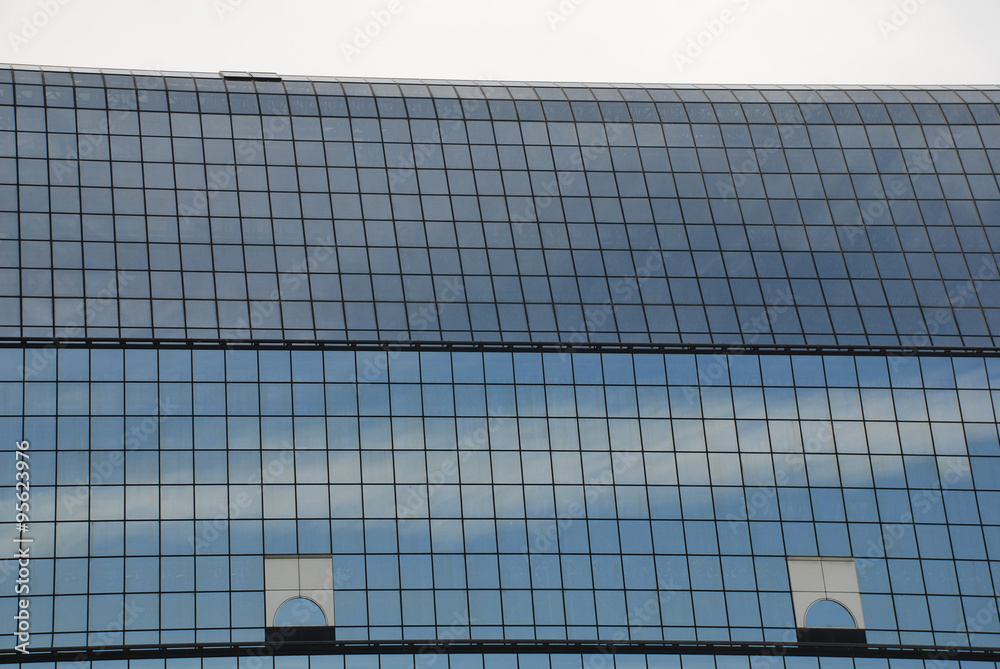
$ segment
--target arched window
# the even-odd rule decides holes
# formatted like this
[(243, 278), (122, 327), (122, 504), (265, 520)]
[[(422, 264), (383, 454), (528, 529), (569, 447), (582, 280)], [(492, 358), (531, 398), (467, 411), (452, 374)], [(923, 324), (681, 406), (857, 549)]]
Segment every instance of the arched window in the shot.
[(305, 598), (292, 598), (281, 605), (275, 615), (273, 625), (275, 627), (327, 626), (326, 618), (323, 612), (315, 602)]
[(850, 612), (843, 605), (828, 599), (819, 599), (810, 606), (805, 615), (805, 627), (810, 628), (856, 628), (856, 623)]

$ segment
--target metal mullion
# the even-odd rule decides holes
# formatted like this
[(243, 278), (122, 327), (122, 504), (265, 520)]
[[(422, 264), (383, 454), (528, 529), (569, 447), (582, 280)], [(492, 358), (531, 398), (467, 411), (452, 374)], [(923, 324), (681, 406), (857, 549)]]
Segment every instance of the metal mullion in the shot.
[[(149, 298), (151, 317), (153, 310), (153, 292), (151, 250), (151, 242), (149, 236), (149, 226), (148, 213), (144, 214), (146, 244), (145, 242), (147, 267), (145, 272), (149, 288)], [(168, 111), (164, 113), (167, 118), (168, 130), (168, 136), (171, 146), (171, 172), (174, 178), (173, 191), (174, 199), (178, 214), (180, 213), (180, 203), (177, 195), (176, 168), (176, 161), (173, 157), (174, 149), (173, 144), (174, 134), (171, 113)], [(181, 277), (183, 330), (188, 335), (186, 302), (183, 298), (183, 273)], [(147, 190), (144, 167), (146, 163), (142, 161), (139, 168), (142, 170), (144, 200)], [(142, 150), (141, 141), (143, 135), (139, 113), (138, 94), (137, 92), (137, 121), (140, 125), (140, 151)], [(182, 257), (180, 246), (180, 227), (178, 218), (178, 240), (177, 244), (178, 258)], [(155, 321), (152, 321), (153, 331), (155, 336)], [(168, 110), (170, 109), (169, 96), (168, 97)]]
[[(891, 306), (875, 255), (876, 252), (867, 233), (867, 226), (865, 213), (861, 207), (861, 202), (866, 201), (878, 202), (880, 198), (861, 198), (851, 178), (850, 183), (854, 198), (860, 213), (860, 218), (856, 224), (860, 230), (859, 234), (863, 234), (868, 244), (869, 252), (872, 257), (872, 262), (876, 270), (880, 293), (885, 302), (884, 308), (893, 326), (894, 334), (888, 335), (869, 335), (863, 314), (861, 319), (862, 325), (865, 329), (865, 337), (870, 342), (873, 338), (894, 337), (897, 341), (901, 340), (901, 331), (892, 312)], [(882, 177), (891, 176), (880, 171), (877, 162), (873, 176), (877, 177), (880, 187), (883, 191), (883, 199), (887, 217), (892, 221), (891, 198), (885, 191), (885, 184)], [(861, 127), (865, 134), (868, 144), (868, 149), (872, 154), (872, 158), (874, 163), (874, 152), (878, 147), (871, 146), (871, 138), (868, 132), (868, 127), (875, 124), (866, 123), (862, 117)], [(854, 279), (849, 277), (853, 294), (860, 314), (862, 305), (857, 298), (857, 291), (854, 284)], [(896, 124), (891, 123), (887, 127), (891, 128), (899, 151), (902, 152), (902, 147), (895, 129)], [(912, 190), (911, 180), (908, 171), (905, 175), (908, 184)], [(849, 171), (847, 176), (852, 176), (855, 174)], [(843, 146), (840, 150), (843, 154)], [(840, 248), (843, 254), (843, 247)]]
[[(651, 341), (650, 327), (645, 308), (646, 306), (642, 296), (641, 286), (644, 280), (650, 278), (653, 273), (647, 273), (644, 277), (639, 271), (639, 265), (637, 262), (637, 255), (640, 250), (633, 247), (632, 240), (627, 233), (629, 224), (625, 219), (624, 207), (622, 207), (623, 221), (623, 226), (626, 230), (626, 237), (629, 248), (629, 254), (633, 263), (633, 267), (636, 271), (636, 291), (638, 294), (638, 306), (642, 314), (646, 340)], [(646, 202), (649, 207), (651, 214), (653, 210), (652, 203), (653, 196), (649, 191), (646, 175), (647, 171), (644, 164), (642, 156), (642, 146), (640, 146), (638, 136), (636, 136), (636, 151), (638, 158), (640, 170), (637, 174), (641, 174), (646, 194), (645, 198), (635, 198)], [(662, 251), (659, 246), (654, 249), (646, 249), (647, 252), (655, 253), (658, 261), (659, 269), (664, 269), (662, 253)], [(651, 219), (649, 224), (655, 236), (656, 225), (655, 221)], [(623, 340), (621, 328), (619, 326), (619, 340)], [(663, 150), (666, 155), (666, 141), (664, 137), (664, 143)], [(616, 173), (616, 184), (617, 182), (617, 170)], [(664, 270), (664, 279), (666, 278)], [(669, 162), (669, 154), (667, 157)]]
[[(560, 191), (559, 202), (563, 219), (561, 224), (567, 240), (566, 250), (573, 274), (565, 278), (573, 280), (579, 300), (575, 303), (559, 303), (555, 301), (555, 294), (552, 288), (552, 282), (553, 276), (549, 270), (546, 254), (547, 249), (542, 239), (543, 260), (545, 264), (552, 304), (557, 336), (562, 337), (564, 332), (559, 321), (559, 311), (557, 307), (561, 304), (579, 307), (582, 318), (583, 332), (576, 334), (583, 334), (587, 340), (586, 319), (583, 312), (582, 299), (579, 286), (579, 274), (576, 268), (576, 261), (573, 255), (573, 247), (569, 232), (569, 224), (563, 204), (563, 197)], [(580, 170), (569, 174), (577, 174), (586, 184), (586, 171), (582, 156), (582, 145), (577, 134), (577, 144), (572, 146), (581, 152)], [(584, 121), (578, 121), (573, 110), (573, 102), (588, 102), (584, 100), (574, 100), (569, 102), (571, 121), (574, 126), (574, 133), (577, 133), (577, 126)], [(554, 151), (550, 143), (550, 152), (552, 156), (554, 170), (557, 174), (557, 183), (559, 170), (555, 162)], [(598, 103), (591, 93), (590, 100), (599, 111)], [(529, 169), (529, 184), (531, 171)]]
[[(665, 387), (667, 391), (668, 415), (666, 428), (669, 432), (671, 443), (671, 452), (673, 456), (675, 486), (677, 490), (677, 498), (680, 512), (676, 520), (680, 534), (679, 542), (684, 548), (684, 565), (687, 572), (690, 568), (687, 559), (687, 531), (684, 524), (684, 515), (680, 500), (681, 472), (677, 457), (675, 419), (670, 404), (669, 390), (671, 385), (671, 379), (667, 375), (665, 355), (664, 360), (664, 367), (666, 380)], [(691, 610), (691, 629), (696, 627), (693, 589), (688, 576), (688, 585), (686, 589), (669, 590), (672, 599), (676, 596), (686, 597)], [(653, 547), (654, 563), (659, 548), (656, 544), (656, 539), (654, 534), (653, 539)], [(657, 590), (664, 590), (664, 584), (660, 582), (660, 576), (657, 572)], [(661, 629), (669, 626), (663, 624), (661, 607)], [(650, 491), (647, 482), (647, 497)], [(652, 517), (652, 507), (649, 513)]]
[[(274, 257), (275, 267), (274, 277), (277, 294), (272, 300), (255, 301), (251, 297), (249, 291), (249, 273), (245, 265), (244, 273), (247, 277), (248, 301), (248, 327), (250, 339), (258, 339), (253, 322), (254, 305), (263, 302), (277, 302), (278, 324), (277, 328), (284, 336), (284, 320), (281, 311), (281, 274), (277, 258), (278, 243), (275, 228), (274, 212), (271, 211), (270, 221), (272, 229), (271, 251)], [(270, 209), (273, 190), (271, 189), (269, 168), (271, 167), (267, 154), (267, 142), (276, 140), (268, 138), (268, 131), (275, 135), (275, 123), (269, 123), (269, 127), (265, 129), (264, 118), (281, 119), (278, 123), (284, 122), (289, 128), (291, 135), (291, 111), (289, 103), (287, 117), (276, 114), (267, 116), (262, 110), (259, 116), (261, 120), (261, 136), (260, 143), (263, 160), (262, 165), (267, 186), (267, 191)], [(259, 102), (260, 95), (282, 95), (288, 105), (289, 101), (287, 92), (276, 93), (263, 91), (254, 83), (254, 92)], [(238, 197), (239, 190), (237, 190), (237, 203), (242, 221), (242, 206), (239, 202)], [(294, 142), (292, 138), (293, 148), (294, 154)]]
[[(311, 276), (309, 264), (309, 246), (305, 231), (306, 221), (303, 203), (303, 192), (300, 186), (297, 193), (302, 220), (303, 232), (303, 253), (305, 265), (301, 269), (300, 275), (305, 281), (309, 297), (309, 305), (312, 321), (311, 328), (314, 337), (318, 338), (315, 314), (315, 304), (312, 298)], [(291, 108), (291, 100), (289, 95), (289, 121), (292, 138), (292, 150), (295, 160), (296, 181), (299, 182), (299, 170), (302, 166), (298, 161), (297, 140), (292, 121), (293, 116)], [(310, 96), (302, 94), (302, 97), (312, 97), (316, 100), (317, 108), (317, 121), (320, 125), (320, 142), (322, 145), (322, 126), (317, 93)], [(278, 277), (279, 303), (279, 311), (284, 301), (281, 296), (281, 270), (276, 266)], [(328, 167), (323, 165), (324, 177), (329, 189)], [(284, 321), (284, 314), (282, 314), (282, 332), (284, 336), (288, 336)], [(331, 201), (331, 226), (332, 224), (332, 199)], [(328, 190), (326, 198), (330, 199)], [(314, 118), (310, 116), (302, 116), (306, 118)]]
[[(955, 544), (951, 530), (954, 525), (958, 525), (949, 519), (945, 506), (944, 495), (945, 491), (953, 488), (947, 487), (942, 479), (939, 459), (941, 455), (938, 450), (934, 433), (932, 426), (935, 421), (931, 418), (930, 403), (927, 397), (927, 391), (932, 388), (926, 380), (922, 366), (918, 366), (918, 371), (920, 375), (920, 388), (927, 404), (925, 408), (928, 418), (928, 430), (931, 441), (936, 472), (937, 486), (941, 495), (940, 504), (945, 517), (944, 527), (948, 529), (948, 539), (951, 546), (952, 559), (943, 561), (950, 563), (955, 573), (957, 582), (959, 561), (958, 552), (954, 550)], [(980, 531), (985, 541), (985, 534), (983, 530), (983, 524), (979, 510), (979, 501), (972, 473), (970, 460), (969, 478), (972, 494), (976, 501), (976, 508)], [(923, 562), (931, 558), (925, 558), (920, 555), (918, 546), (917, 558), (924, 594), (929, 593), (927, 579), (923, 569)], [(964, 621), (969, 620), (965, 601), (966, 597), (961, 591), (960, 584), (958, 595), (946, 595), (957, 597)], [(954, 389), (961, 417), (961, 403), (958, 398), (958, 384), (953, 365), (950, 365), (950, 373), (955, 382)], [(905, 462), (901, 448), (900, 460), (904, 463), (903, 472), (908, 498), (911, 491), (910, 484), (906, 479)], [(967, 629), (963, 632), (967, 638), (967, 642), (971, 644), (971, 631)], [(914, 535), (916, 522), (911, 518), (908, 524), (914, 527)], [(960, 424), (964, 426), (965, 422), (964, 417)], [(928, 596), (928, 607), (932, 606)], [(940, 631), (936, 629), (931, 630), (935, 633)], [(968, 459), (968, 450), (965, 455)], [(890, 375), (890, 385), (892, 380)]]
[[(77, 182), (75, 188), (80, 206), (79, 212), (81, 220), (80, 236), (79, 243), (81, 263), (80, 269), (81, 291), (79, 298), (81, 302), (81, 314), (84, 322), (76, 326), (70, 326), (64, 329), (64, 334), (68, 334), (68, 330), (75, 329), (82, 331), (86, 334), (88, 330), (87, 322), (85, 268), (82, 261), (84, 244), (82, 231), (83, 203), (83, 181), (80, 167), (81, 163), (79, 151), (75, 151), (73, 156), (65, 156), (62, 160), (74, 163), (77, 173)], [(75, 105), (77, 86), (72, 82), (69, 89), (73, 96), (74, 106), (67, 109), (73, 110), (73, 136), (79, 148), (79, 130), (76, 117), (76, 109)], [(55, 313), (56, 294), (55, 265), (54, 245), (56, 240), (52, 239), (52, 263), (53, 275), (52, 279), (53, 293), (53, 309)], [(53, 326), (55, 338), (58, 339), (56, 320), (54, 312)], [(48, 134), (48, 116), (46, 112), (46, 131)], [(17, 165), (15, 160), (15, 169), (18, 169)]]
[[(638, 408), (638, 382), (635, 375), (635, 363), (634, 356), (628, 355), (633, 381), (632, 385), (625, 384), (624, 387), (632, 389), (632, 395), (636, 403), (636, 413), (635, 422), (639, 437), (638, 449), (624, 452), (636, 454), (637, 460), (626, 468), (637, 466), (642, 467), (643, 479), (642, 487), (646, 500), (648, 518), (644, 521), (648, 524), (651, 547), (653, 542), (652, 519), (652, 510), (649, 500), (648, 481), (646, 476), (645, 453), (642, 442), (641, 423)], [(619, 529), (619, 549), (623, 578), (623, 597), (625, 609), (625, 625), (631, 638), (633, 635), (633, 627), (635, 626), (629, 613), (628, 595), (630, 590), (625, 580), (628, 572), (625, 566), (625, 550), (621, 540), (621, 520), (630, 520), (621, 518), (617, 503), (617, 494), (618, 486), (625, 485), (634, 488), (634, 484), (620, 483), (614, 479), (614, 450), (610, 447), (613, 481), (612, 487), (615, 494), (616, 519)], [(662, 637), (662, 617), (660, 613), (660, 606), (659, 595), (656, 593), (658, 626)], [(653, 563), (653, 577), (655, 582), (656, 578), (655, 557), (655, 546), (649, 555)], [(611, 416), (608, 416), (609, 446), (611, 445)], [(648, 624), (644, 625), (641, 620), (639, 626), (648, 628)], [(604, 383), (603, 388), (615, 387)], [(635, 519), (636, 522), (643, 522), (643, 519)], [(654, 591), (660, 590), (654, 587)]]
[[(209, 251), (212, 261), (214, 308), (216, 316), (216, 330), (219, 334), (220, 339), (224, 339), (221, 324), (220, 302), (215, 279), (217, 275), (215, 268), (214, 250), (215, 245), (211, 235), (211, 217), (210, 202), (212, 194), (211, 188), (212, 184), (208, 174), (208, 160), (205, 154), (205, 135), (201, 123), (206, 112), (202, 110), (200, 91), (193, 91), (198, 110), (199, 128), (199, 138), (202, 148), (202, 167), (205, 173), (205, 220), (209, 228)], [(183, 328), (186, 334), (191, 336), (191, 328), (189, 328), (187, 314), (188, 300), (185, 294), (185, 287), (183, 265), (183, 254), (179, 253), (181, 260), (181, 275), (182, 303), (184, 323)], [(183, 241), (178, 227), (178, 252)], [(230, 134), (232, 137), (232, 115), (230, 112), (229, 117)], [(172, 162), (174, 166), (175, 178), (177, 161), (176, 157)], [(239, 172), (235, 165), (236, 155), (234, 151), (234, 172)], [(174, 190), (176, 195), (179, 190), (175, 181)], [(178, 196), (178, 211), (180, 211), (180, 200)], [(226, 91), (227, 99), (228, 106), (228, 91)], [(171, 124), (172, 130), (172, 119), (169, 119)], [(174, 138), (173, 133), (170, 140)]]
[[(569, 258), (572, 265), (574, 273), (573, 278), (575, 280), (580, 302), (579, 305), (582, 318), (582, 331), (578, 333), (584, 336), (585, 340), (589, 342), (594, 340), (588, 321), (588, 311), (585, 307), (584, 296), (580, 286), (580, 279), (581, 277), (576, 258), (575, 251), (580, 250), (573, 245), (572, 238), (569, 234), (570, 226), (570, 221), (566, 220), (565, 223), (567, 230)], [(582, 222), (574, 222), (574, 224), (581, 225), (592, 225), (598, 241), (597, 252), (603, 251), (600, 245), (600, 240), (598, 230), (598, 223), (593, 204), (593, 196), (589, 195), (589, 184), (588, 175), (591, 171), (587, 169), (586, 161), (582, 159), (585, 146), (581, 145), (578, 135), (576, 148), (580, 149), (581, 157), (581, 168), (579, 175), (587, 186), (588, 194), (587, 198), (580, 198), (587, 200), (591, 215), (594, 218), (593, 223)], [(607, 140), (607, 144), (603, 146), (608, 156), (609, 162), (611, 161), (611, 143), (607, 136), (607, 126), (608, 122), (604, 120), (603, 113), (600, 107), (600, 101), (594, 98), (594, 103), (602, 120), (598, 121)], [(602, 275), (608, 284), (609, 294), (610, 297), (610, 283), (608, 279), (602, 252), (601, 263), (601, 267), (605, 270)], [(614, 331), (620, 341), (619, 331), (616, 317), (613, 322), (615, 327)], [(570, 108), (571, 114), (574, 119), (574, 127), (578, 125), (571, 103)], [(565, 208), (563, 208), (563, 218), (566, 219)], [(599, 144), (593, 147), (597, 149), (602, 148)], [(554, 157), (553, 153), (553, 165), (555, 168)], [(560, 195), (560, 204), (562, 204), (562, 198)], [(610, 174), (614, 175), (613, 168)], [(551, 144), (550, 145), (550, 153), (552, 153)], [(613, 308), (611, 316), (614, 317)]]
[[(713, 512), (716, 539), (716, 543), (719, 548), (720, 574), (723, 584), (723, 598), (728, 626), (731, 632), (733, 628), (729, 614), (729, 603), (726, 595), (731, 592), (739, 592), (739, 590), (733, 590), (726, 581), (725, 569), (723, 559), (725, 555), (720, 538), (722, 533), (721, 528), (722, 524), (718, 517), (715, 505), (714, 493), (717, 488), (725, 489), (733, 486), (718, 485), (713, 482), (711, 460), (710, 456), (712, 452), (708, 443), (707, 429), (705, 439), (710, 491), (712, 495)], [(734, 456), (739, 466), (740, 478), (740, 491), (746, 491), (742, 469), (742, 451), (739, 445), (739, 437), (738, 420), (736, 412), (729, 356), (727, 356), (725, 361), (728, 383), (725, 387), (729, 389), (730, 400), (729, 407), (732, 411), (734, 430), (736, 434), (737, 450), (733, 452), (719, 451), (724, 457), (728, 452)], [(749, 522), (746, 529), (749, 540)], [(763, 617), (761, 617), (761, 628), (763, 629)], [(757, 603), (759, 611), (760, 604), (758, 596)], [(703, 417), (702, 422), (704, 427), (705, 421)], [(753, 556), (751, 547), (751, 562)], [(754, 579), (756, 585), (756, 575)]]
[[(391, 276), (398, 276), (400, 283), (400, 289), (403, 294), (401, 305), (406, 319), (406, 330), (410, 340), (414, 339), (412, 335), (413, 330), (410, 318), (410, 314), (407, 309), (408, 302), (403, 281), (404, 275), (399, 243), (396, 234), (396, 216), (393, 209), (392, 198), (393, 194), (391, 172), (385, 149), (387, 143), (383, 138), (377, 143), (382, 159), (386, 180), (386, 189), (385, 196), (389, 203), (390, 215), (393, 219), (385, 222), (392, 227), (393, 237), (396, 241), (394, 248), (399, 273)], [(360, 174), (358, 170), (357, 179), (360, 206), (362, 213), (362, 231), (365, 237), (366, 258), (369, 266), (370, 283), (372, 288), (372, 304), (375, 317), (376, 330), (381, 337), (382, 329), (378, 321), (378, 298), (375, 292), (375, 272), (372, 266), (370, 251), (372, 247), (368, 236), (367, 217), (365, 217), (364, 197), (366, 193), (361, 190), (360, 179)], [(375, 116), (366, 118), (373, 118), (379, 125), (379, 132), (381, 137), (383, 119), (378, 108), (377, 96), (372, 91), (372, 97), (375, 107)], [(406, 115), (403, 119), (407, 125), (407, 131), (409, 135), (409, 112), (403, 104)], [(420, 223), (424, 230), (424, 238), (427, 239), (426, 230), (426, 221), (422, 216)], [(350, 105), (348, 105), (348, 123), (354, 118), (351, 114)], [(416, 180), (417, 164), (415, 159), (412, 169)], [(437, 323), (440, 332), (440, 322), (438, 318)], [(399, 167), (395, 167), (391, 170), (399, 170)], [(412, 134), (410, 136), (412, 148)], [(379, 168), (366, 168), (370, 170)], [(347, 328), (345, 319), (345, 332)], [(431, 268), (432, 273), (433, 277), (433, 268)], [(402, 605), (400, 611), (402, 612)]]
[[(949, 200), (945, 195), (940, 183), (940, 173), (934, 161), (935, 152), (946, 151), (954, 151), (957, 159), (961, 165), (961, 159), (953, 137), (950, 130), (951, 124), (946, 120), (941, 124), (933, 124), (925, 123), (918, 118), (918, 125), (924, 137), (927, 148), (930, 165), (928, 170), (919, 174), (926, 176), (937, 182), (938, 188), (942, 194), (940, 200), (931, 200), (934, 201), (939, 201), (947, 207)], [(941, 147), (934, 147), (929, 139), (926, 127), (948, 128), (948, 146), (943, 148)], [(930, 254), (941, 281), (943, 285), (944, 280), (937, 262), (937, 251), (932, 244)], [(924, 307), (919, 304), (919, 294), (918, 297), (918, 308), (921, 312), (921, 317), (924, 318), (923, 311)], [(952, 320), (955, 321), (953, 309), (949, 304), (948, 310), (952, 312)], [(964, 171), (955, 175), (965, 177)], [(921, 200), (917, 198), (916, 203), (918, 207)], [(951, 212), (948, 208), (949, 218), (951, 218)], [(910, 280), (912, 284), (914, 280), (911, 275)], [(940, 108), (940, 103), (933, 103)], [(923, 226), (926, 228), (926, 221)], [(914, 292), (916, 292), (914, 284)]]
[[(452, 626), (453, 630), (457, 625), (460, 629), (464, 621), (467, 625), (471, 639), (472, 637), (472, 626), (474, 621), (472, 616), (470, 592), (468, 558), (469, 551), (466, 539), (466, 529), (465, 522), (467, 518), (465, 514), (465, 507), (462, 493), (463, 489), (462, 472), (462, 447), (457, 438), (457, 416), (456, 418), (456, 472), (455, 472), (458, 502), (460, 510), (458, 522), (462, 533), (462, 560), (465, 573), (465, 586), (464, 590), (466, 611), (466, 621), (456, 619)], [(421, 379), (420, 384), (421, 394), (424, 386), (423, 375), (423, 366), (421, 363)], [(421, 423), (425, 430), (424, 422), (426, 417), (422, 408)], [(428, 515), (430, 521), (430, 494), (428, 494)], [(438, 628), (442, 626), (442, 621), (435, 620), (435, 627)], [(434, 578), (433, 571), (433, 542), (432, 545), (432, 579)], [(452, 374), (451, 388), (454, 388), (454, 374)], [(428, 450), (425, 438), (425, 445), (424, 454)], [(496, 516), (496, 508), (494, 503), (494, 520)], [(498, 561), (499, 565), (499, 544), (498, 546)], [(430, 485), (430, 477), (428, 477), (428, 485)], [(436, 585), (433, 592), (437, 593)], [(436, 620), (436, 606), (435, 608), (435, 618)]]
[[(561, 485), (557, 482), (556, 473), (556, 467), (553, 457), (553, 449), (551, 443), (551, 417), (548, 408), (548, 396), (546, 390), (552, 385), (557, 385), (545, 377), (545, 354), (541, 354), (541, 361), (543, 376), (543, 382), (542, 386), (545, 405), (546, 434), (549, 441), (548, 454), (548, 459), (552, 474), (552, 492), (554, 513), (552, 521), (555, 532), (553, 540), (559, 571), (560, 592), (562, 601), (563, 621), (562, 627), (568, 638), (569, 618), (569, 611), (565, 598), (566, 587), (563, 562), (563, 552), (560, 546), (561, 540), (559, 529), (561, 523), (558, 499), (558, 491)], [(571, 516), (568, 520), (572, 522), (574, 520)], [(528, 547), (531, 543), (529, 536)]]
[[(48, 277), (50, 282), (51, 292), (50, 316), (52, 320), (52, 335), (57, 338), (57, 325), (55, 304), (56, 296), (54, 272), (54, 256), (51, 224), (52, 198), (53, 187), (47, 173), (45, 189), (48, 203), (50, 224), (48, 239)], [(40, 134), (44, 134), (47, 140), (49, 134), (48, 125), (48, 106), (43, 105), (34, 108), (40, 110), (45, 128)], [(20, 196), (18, 196), (19, 241), (24, 241), (20, 234), (26, 224), (22, 220)], [(17, 163), (21, 162), (16, 140), (14, 150)], [(14, 115), (15, 137), (17, 133), (16, 112)], [(17, 165), (18, 185), (20, 185), (20, 169)], [(43, 82), (39, 82), (39, 87), (44, 91), (45, 86)], [(17, 103), (15, 98), (15, 109)], [(35, 328), (40, 326), (31, 326)], [(23, 291), (23, 278), (22, 286)]]

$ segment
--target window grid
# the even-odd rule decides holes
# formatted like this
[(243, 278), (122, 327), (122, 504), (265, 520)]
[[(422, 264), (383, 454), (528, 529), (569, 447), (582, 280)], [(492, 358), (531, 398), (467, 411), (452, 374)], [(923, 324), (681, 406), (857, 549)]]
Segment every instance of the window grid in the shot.
[(785, 555), (855, 556), (870, 638), (910, 644), (965, 638), (974, 616), (994, 605), (998, 444), (992, 391), (1000, 382), (993, 359), (605, 354), (93, 350), (64, 348), (45, 366), (45, 349), (3, 349), (4, 370), (41, 368), (24, 382), (6, 373), (4, 413), (32, 434), (37, 496), (56, 509), (55, 522), (36, 522), (36, 547), (54, 549), (55, 560), (40, 559), (39, 581), (52, 584), (55, 599), (36, 597), (56, 627), (53, 642), (78, 638), (82, 630), (62, 627), (82, 594), (90, 594), (88, 629), (97, 630), (122, 601), (159, 601), (159, 616), (143, 619), (122, 638), (150, 642), (195, 638), (167, 622), (190, 610), (200, 639), (248, 638), (261, 624), (242, 610), (261, 596), (261, 553), (334, 553), (338, 638), (392, 638), (435, 633), (454, 625), (452, 612), (481, 621), (462, 633), (475, 637), (596, 638), (619, 629), (631, 638), (777, 640), (792, 623), (784, 563)]
[[(32, 626), (38, 646), (255, 641), (263, 634), (263, 555), (333, 554), (337, 639), (579, 639), (787, 641), (794, 630), (786, 557), (855, 557), (870, 643), (997, 647), (1000, 475), (995, 399), (1000, 371), (993, 357), (642, 353), (352, 351), (355, 342), (566, 343), (717, 344), (755, 346), (971, 347), (986, 352), (996, 345), (1000, 90), (705, 88), (476, 85), (461, 82), (245, 81), (199, 76), (0, 69), (0, 338), (158, 340), (158, 348), (0, 348), (0, 423), (31, 440), (37, 514), (33, 565)], [(323, 341), (326, 351), (167, 349), (182, 341)], [(11, 615), (0, 617), (0, 638), (14, 640)], [(541, 667), (543, 655), (516, 660)]]
[[(88, 337), (364, 339), (391, 338), (481, 341), (555, 341), (574, 336), (597, 342), (837, 344), (991, 346), (997, 319), (990, 290), (998, 269), (988, 252), (999, 191), (995, 182), (996, 118), (981, 116), (993, 91), (712, 91), (649, 89), (510, 89), (514, 100), (491, 97), (501, 89), (379, 85), (375, 88), (330, 82), (225, 82), (202, 79), (185, 95), (153, 77), (115, 77), (106, 100), (96, 78), (42, 87), (36, 73), (17, 71), (0, 96), (2, 132), (16, 131), (19, 150), (0, 156), (0, 183), (18, 184), (17, 196), (2, 199), (21, 212), (21, 226), (9, 214), (0, 220), (6, 236), (22, 239), (21, 258), (5, 253), (3, 290), (10, 335), (52, 337), (81, 327)], [(899, 253), (894, 234), (920, 234), (912, 220), (929, 220), (930, 244)], [(214, 234), (242, 220), (243, 263)], [(371, 229), (394, 225), (398, 257), (372, 246)], [(234, 102), (257, 91), (263, 107), (224, 106), (227, 86)], [(613, 279), (597, 302), (590, 301), (591, 275)], [(691, 234), (711, 221), (728, 231), (717, 240)], [(412, 299), (400, 286), (436, 284), (433, 295)], [(215, 292), (199, 278), (225, 258)], [(440, 312), (414, 318), (412, 305), (436, 303)], [(267, 248), (272, 247), (275, 267), (251, 265)], [(102, 308), (101, 290), (114, 290), (119, 308)], [(319, 244), (305, 243), (298, 226), (322, 232)], [(485, 232), (513, 221), (511, 233), (478, 235), (479, 220)], [(354, 238), (345, 229), (364, 220), (365, 234)], [(112, 269), (130, 278), (128, 286), (116, 287)], [(128, 244), (149, 244), (145, 262)], [(62, 242), (83, 242), (83, 259)]]

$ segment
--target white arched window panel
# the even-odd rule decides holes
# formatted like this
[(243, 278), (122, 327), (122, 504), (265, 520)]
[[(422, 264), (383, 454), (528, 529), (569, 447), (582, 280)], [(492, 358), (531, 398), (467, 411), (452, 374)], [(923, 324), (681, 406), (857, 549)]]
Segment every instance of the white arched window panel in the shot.
[(805, 627), (842, 628), (857, 628), (853, 617), (847, 608), (835, 601), (828, 599), (821, 599), (810, 605), (805, 615)]
[(315, 602), (303, 597), (289, 599), (279, 606), (271, 625), (275, 627), (320, 626), (327, 626), (326, 617), (320, 607)]
[[(854, 622), (846, 627), (864, 630), (864, 619), (854, 558), (788, 557), (787, 561), (791, 591), (797, 628), (816, 627), (807, 623), (806, 614), (814, 604), (822, 600), (831, 600), (845, 609), (848, 616)], [(828, 608), (824, 604), (819, 611), (821, 615)]]
[[(276, 627), (275, 620), (280, 608), (290, 600), (305, 599), (317, 606), (325, 620), (321, 625), (334, 626), (333, 589), (333, 568), (331, 555), (288, 555), (286, 556), (264, 556), (264, 572), (266, 623), (268, 627)], [(291, 612), (300, 616), (304, 615), (305, 609), (299, 608)], [(295, 626), (312, 626), (313, 623), (295, 622)]]

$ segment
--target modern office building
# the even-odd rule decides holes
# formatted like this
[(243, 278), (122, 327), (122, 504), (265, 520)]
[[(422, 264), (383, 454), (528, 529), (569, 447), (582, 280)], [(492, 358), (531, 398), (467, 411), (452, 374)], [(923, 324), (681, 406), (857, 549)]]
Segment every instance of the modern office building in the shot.
[(8, 66), (0, 70), (0, 430), (4, 445), (0, 580), (0, 663), (25, 666), (162, 669), (287, 667), (521, 669), (992, 669), (1000, 658), (1000, 452), (996, 418), (1000, 403), (1000, 189), (1000, 88), (850, 88), (611, 86), (303, 78), (241, 73), (203, 75)]

